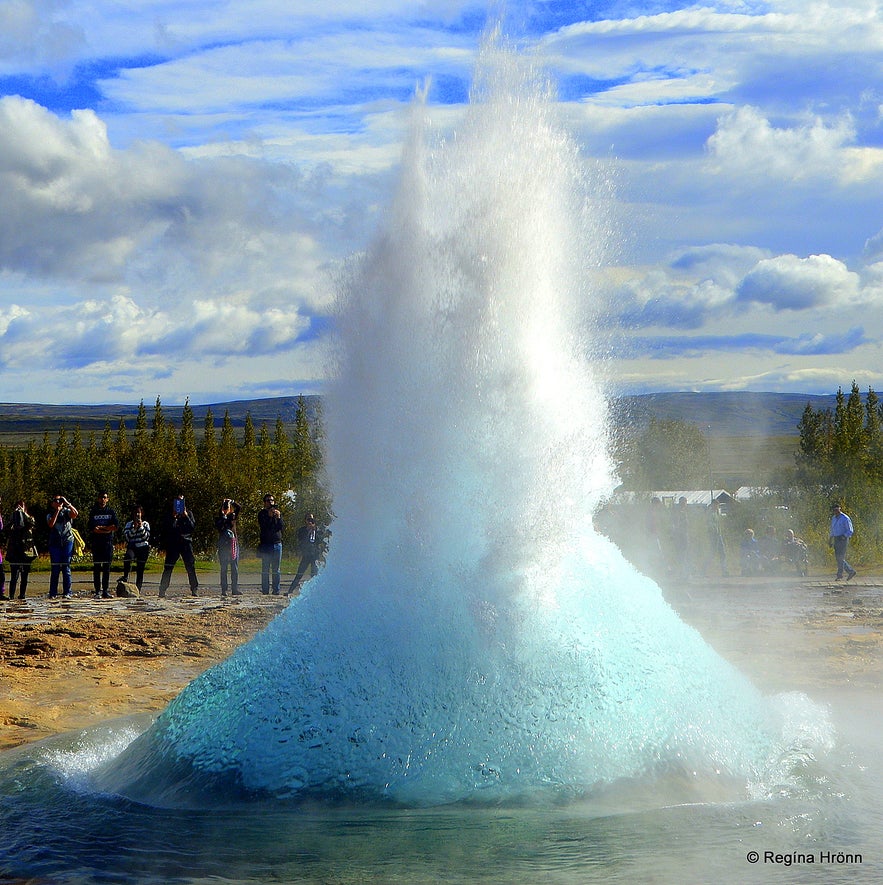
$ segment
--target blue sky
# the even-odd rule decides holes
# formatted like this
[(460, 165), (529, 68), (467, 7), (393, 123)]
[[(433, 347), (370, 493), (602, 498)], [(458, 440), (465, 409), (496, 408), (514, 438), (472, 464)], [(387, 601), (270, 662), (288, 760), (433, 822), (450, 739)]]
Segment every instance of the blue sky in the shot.
[[(362, 0), (219, 2), (189, 0), (0, 0), (0, 401), (84, 402), (191, 401), (195, 403), (321, 391), (336, 266), (365, 247), (390, 201), (414, 88), (429, 79), (433, 122), (443, 130), (458, 125), (483, 32), (502, 6), (454, 0)], [(527, 2), (503, 11), (505, 29), (512, 41), (543, 59), (557, 88), (560, 117), (588, 163), (610, 167), (621, 239), (603, 276), (604, 330), (613, 350), (611, 376), (618, 391), (759, 390), (830, 393), (853, 383), (883, 391), (883, 10), (871, 0), (718, 0), (700, 5), (660, 2)]]

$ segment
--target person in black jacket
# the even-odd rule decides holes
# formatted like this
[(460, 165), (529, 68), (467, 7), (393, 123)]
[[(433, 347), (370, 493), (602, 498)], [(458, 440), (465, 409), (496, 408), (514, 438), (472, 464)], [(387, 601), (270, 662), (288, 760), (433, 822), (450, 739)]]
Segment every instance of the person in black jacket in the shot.
[(178, 494), (172, 500), (169, 512), (166, 517), (164, 529), (165, 560), (159, 588), (159, 597), (164, 598), (169, 585), (173, 569), (179, 558), (183, 560), (189, 581), (191, 595), (198, 596), (198, 580), (195, 569), (195, 563), (192, 544), (192, 534), (195, 528), (195, 517), (188, 508), (183, 494)]
[(115, 534), (118, 528), (115, 511), (109, 505), (109, 497), (107, 492), (99, 492), (95, 504), (90, 511), (88, 523), (89, 538), (93, 561), (93, 588), (95, 598), (110, 598), (109, 587), (110, 567), (113, 559)]
[(298, 551), (301, 557), (297, 572), (288, 590), (288, 595), (297, 594), (305, 580), (305, 576), (308, 570), (310, 578), (318, 575), (318, 562), (323, 559), (327, 549), (330, 531), (318, 525), (313, 512), (308, 512), (305, 516), (303, 525), (298, 528), (296, 535)]
[(11, 519), (7, 549), (7, 560), (10, 566), (10, 600), (15, 596), (16, 586), (20, 578), (19, 593), (19, 599), (25, 599), (31, 564), (36, 557), (36, 549), (34, 545), (34, 537), (35, 519), (27, 511), (26, 502), (21, 498), (16, 504)]
[(264, 508), (258, 512), (258, 520), (260, 533), (258, 550), (262, 561), (261, 588), (262, 594), (268, 594), (272, 575), (273, 595), (279, 595), (281, 588), (281, 574), (282, 542), (284, 527), (284, 522), (280, 511), (276, 505), (274, 496), (268, 493), (263, 498)]
[(238, 525), (238, 518), (241, 508), (239, 503), (228, 497), (223, 500), (219, 514), (215, 521), (215, 526), (218, 532), (217, 549), (220, 571), (221, 593), (223, 597), (227, 597), (228, 581), (228, 571), (233, 595), (241, 595), (238, 586), (238, 562), (239, 556)]

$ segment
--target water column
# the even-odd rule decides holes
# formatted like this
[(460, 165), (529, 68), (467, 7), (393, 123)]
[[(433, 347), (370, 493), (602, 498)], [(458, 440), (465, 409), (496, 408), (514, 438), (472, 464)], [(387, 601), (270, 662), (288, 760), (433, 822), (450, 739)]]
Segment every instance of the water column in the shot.
[(589, 270), (603, 261), (610, 235), (598, 198), (606, 186), (587, 175), (575, 142), (556, 121), (549, 85), (529, 61), (491, 45), (481, 56), (469, 109), (455, 133), (444, 139), (430, 137), (432, 110), (418, 101), (395, 200), (375, 241), (342, 274), (336, 355), (326, 405), (330, 467), (335, 498), (335, 546), (326, 569), (261, 635), (188, 686), (149, 730), (98, 776), (103, 787), (155, 803), (197, 803), (256, 796), (429, 804), (579, 795), (623, 778), (721, 779), (745, 789), (780, 755), (781, 731), (767, 702), (667, 606), (656, 584), (636, 572), (592, 526), (592, 512), (615, 482), (607, 455), (606, 402), (583, 330), (593, 310)]

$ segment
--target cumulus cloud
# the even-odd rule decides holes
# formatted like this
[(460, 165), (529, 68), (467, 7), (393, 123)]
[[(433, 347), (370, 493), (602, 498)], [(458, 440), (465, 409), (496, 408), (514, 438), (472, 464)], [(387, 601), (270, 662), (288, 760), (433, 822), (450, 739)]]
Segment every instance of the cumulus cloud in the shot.
[(842, 148), (854, 141), (856, 133), (851, 120), (847, 116), (828, 122), (814, 118), (798, 126), (786, 127), (774, 127), (756, 108), (740, 107), (722, 117), (717, 130), (708, 140), (708, 149), (716, 171), (724, 171), (732, 175), (796, 180), (814, 176), (829, 177), (839, 166), (834, 161), (842, 158)]
[(711, 314), (719, 310), (732, 300), (732, 293), (718, 286), (712, 280), (705, 280), (689, 285), (672, 279), (660, 269), (641, 277), (629, 280), (617, 287), (610, 293), (609, 302), (616, 307), (612, 316), (615, 325), (622, 325), (628, 328), (639, 328), (651, 326), (661, 326), (670, 328), (693, 329), (703, 326)]
[(305, 340), (326, 333), (332, 297), (329, 267), (344, 254), (339, 233), (349, 228), (351, 210), (363, 221), (364, 207), (330, 198), (341, 185), (321, 169), (305, 175), (291, 165), (241, 157), (189, 158), (153, 141), (121, 151), (110, 146), (105, 125), (93, 111), (79, 111), (64, 120), (28, 99), (0, 98), (0, 203), (0, 282), (12, 306), (0, 312), (0, 360), (8, 370), (34, 365), (64, 372), (99, 367), (111, 379), (127, 361), (138, 360), (142, 370), (160, 372), (204, 359), (214, 361), (288, 353)]
[(813, 255), (803, 259), (793, 255), (784, 255), (759, 261), (738, 286), (737, 295), (740, 301), (768, 304), (777, 310), (800, 310), (821, 306), (857, 303), (863, 298), (859, 274), (848, 270), (844, 263), (826, 255)]
[[(0, 100), (0, 354), (7, 390), (40, 389), (34, 367), (48, 367), (60, 392), (104, 399), (103, 389), (141, 393), (139, 377), (167, 396), (205, 390), (284, 391), (287, 376), (316, 385), (332, 299), (329, 269), (367, 242), (392, 190), (410, 95), (429, 76), (432, 125), (447, 133), (459, 117), (486, 14), (485, 2), (381, 0), (295, 5), (263, 0), (238, 5), (222, 0), (83, 5), (79, 0), (13, 0), (0, 6), (0, 74), (10, 95)], [(883, 364), (883, 349), (863, 331), (864, 311), (883, 300), (883, 239), (878, 216), (883, 193), (883, 95), (876, 82), (883, 23), (865, 0), (771, 0), (763, 4), (714, 0), (688, 7), (532, 3), (507, 18), (526, 25), (567, 102), (561, 108), (589, 161), (615, 170), (615, 214), (627, 236), (622, 267), (606, 268), (607, 335), (620, 337), (629, 361), (652, 355), (655, 366), (643, 369), (649, 386), (713, 379), (719, 384), (801, 384), (826, 357), (846, 352), (870, 366)]]
[(769, 257), (768, 251), (759, 247), (734, 244), (708, 244), (708, 245), (688, 247), (672, 258), (669, 265), (673, 270), (689, 274), (696, 278), (711, 280), (721, 287), (734, 288), (738, 283), (760, 260)]

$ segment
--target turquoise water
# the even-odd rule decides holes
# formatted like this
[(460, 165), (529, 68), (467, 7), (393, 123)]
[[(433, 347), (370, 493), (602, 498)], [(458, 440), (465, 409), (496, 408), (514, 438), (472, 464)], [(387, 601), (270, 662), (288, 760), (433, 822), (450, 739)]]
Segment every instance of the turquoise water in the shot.
[[(594, 797), (558, 805), (498, 807), (457, 806), (417, 809), (249, 803), (203, 810), (157, 808), (94, 792), (83, 775), (131, 727), (123, 723), (82, 735), (71, 735), (0, 756), (0, 882), (95, 883), (462, 883), (709, 882), (837, 882), (882, 880), (879, 770), (855, 755), (871, 749), (845, 745), (821, 763), (808, 766), (801, 786), (762, 800), (670, 803), (684, 784), (620, 785)], [(829, 852), (863, 856), (861, 864), (749, 864), (746, 858), (751, 850), (786, 855)]]

